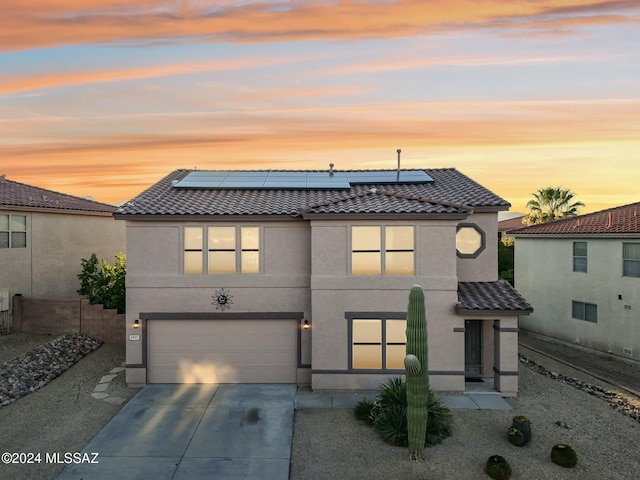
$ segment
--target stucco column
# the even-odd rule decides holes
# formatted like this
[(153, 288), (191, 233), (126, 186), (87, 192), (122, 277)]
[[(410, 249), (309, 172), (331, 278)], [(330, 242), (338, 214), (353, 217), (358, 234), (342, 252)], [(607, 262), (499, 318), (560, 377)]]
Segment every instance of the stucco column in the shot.
[(504, 317), (494, 321), (493, 327), (494, 331), (494, 388), (504, 396), (517, 396), (518, 386), (518, 369), (519, 365), (518, 358), (518, 322), (517, 317)]

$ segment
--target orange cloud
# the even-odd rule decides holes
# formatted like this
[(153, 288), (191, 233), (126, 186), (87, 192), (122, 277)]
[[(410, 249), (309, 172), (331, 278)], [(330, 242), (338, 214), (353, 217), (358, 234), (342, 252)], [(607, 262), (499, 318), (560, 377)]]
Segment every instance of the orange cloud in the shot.
[(204, 41), (254, 42), (317, 39), (346, 39), (412, 36), (432, 31), (495, 27), (552, 31), (596, 22), (615, 24), (637, 20), (632, 12), (640, 6), (634, 1), (570, 0), (544, 0), (533, 2), (518, 2), (510, 0), (436, 0), (428, 2), (421, 0), (400, 0), (391, 2), (348, 0), (329, 5), (319, 1), (280, 3), (275, 6), (267, 2), (248, 2), (207, 5), (198, 2), (142, 1), (135, 2), (104, 0), (83, 1), (80, 8), (75, 0), (32, 1), (8, 0), (3, 3), (3, 14), (0, 18), (0, 50), (10, 51), (73, 44), (162, 40), (169, 41), (186, 38)]
[(81, 71), (58, 73), (7, 75), (0, 77), (0, 95), (24, 91), (83, 84), (129, 80), (178, 75), (185, 75), (202, 72), (238, 70), (245, 70), (283, 64), (300, 60), (293, 57), (247, 57), (239, 59), (232, 59), (221, 61), (185, 63), (154, 66), (135, 69), (113, 69), (93, 71)]

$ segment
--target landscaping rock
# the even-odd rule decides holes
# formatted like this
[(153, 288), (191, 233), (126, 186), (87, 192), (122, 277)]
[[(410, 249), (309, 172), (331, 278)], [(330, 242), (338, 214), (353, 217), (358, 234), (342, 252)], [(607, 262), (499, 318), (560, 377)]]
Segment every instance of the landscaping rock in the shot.
[[(540, 374), (561, 382), (565, 384), (586, 392), (596, 397), (604, 400), (614, 409), (640, 422), (640, 403), (631, 403), (628, 398), (613, 391), (581, 381), (575, 378), (553, 372), (540, 364), (528, 358), (524, 355), (520, 354), (520, 362), (527, 367)], [(562, 426), (557, 423), (558, 426)]]
[(20, 357), (13, 360), (0, 363), (0, 405), (5, 406), (19, 398), (39, 389), (67, 370), (82, 358), (102, 345), (102, 341), (81, 333), (71, 333), (62, 336), (52, 341), (37, 347)]

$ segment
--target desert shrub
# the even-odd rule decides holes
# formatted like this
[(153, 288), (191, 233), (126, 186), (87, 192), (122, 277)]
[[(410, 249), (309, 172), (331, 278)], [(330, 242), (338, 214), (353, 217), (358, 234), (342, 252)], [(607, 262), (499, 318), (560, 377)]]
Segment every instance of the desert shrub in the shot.
[[(403, 378), (395, 377), (390, 379), (383, 386), (371, 411), (371, 416), (373, 427), (383, 440), (391, 444), (404, 447), (408, 447), (406, 384)], [(453, 416), (451, 410), (444, 405), (430, 389), (429, 391), (427, 428), (425, 446), (437, 445), (450, 435), (453, 427)]]
[(355, 406), (354, 410), (354, 414), (357, 420), (361, 421), (369, 425), (373, 425), (373, 410), (376, 404), (366, 399), (365, 399), (358, 402)]
[(116, 255), (116, 263), (113, 265), (108, 264), (105, 260), (99, 261), (94, 252), (89, 259), (81, 259), (82, 269), (81, 273), (77, 275), (81, 284), (80, 288), (77, 293), (89, 299), (91, 304), (102, 304), (106, 308), (117, 309), (118, 313), (125, 313), (126, 291), (125, 287), (126, 265), (126, 257), (122, 252)]

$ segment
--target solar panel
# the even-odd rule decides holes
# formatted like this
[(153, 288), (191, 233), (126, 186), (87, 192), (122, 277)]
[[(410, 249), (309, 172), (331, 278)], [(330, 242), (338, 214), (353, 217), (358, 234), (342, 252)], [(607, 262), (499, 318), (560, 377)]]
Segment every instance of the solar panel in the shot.
[(173, 185), (174, 188), (195, 189), (284, 189), (293, 190), (316, 189), (347, 190), (353, 185), (411, 183), (428, 183), (434, 180), (422, 170), (404, 170), (399, 172), (395, 171), (353, 171), (331, 172), (281, 172), (261, 171), (194, 171)]

